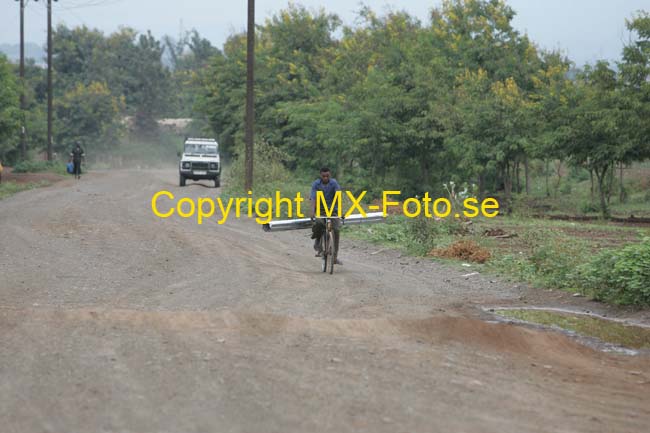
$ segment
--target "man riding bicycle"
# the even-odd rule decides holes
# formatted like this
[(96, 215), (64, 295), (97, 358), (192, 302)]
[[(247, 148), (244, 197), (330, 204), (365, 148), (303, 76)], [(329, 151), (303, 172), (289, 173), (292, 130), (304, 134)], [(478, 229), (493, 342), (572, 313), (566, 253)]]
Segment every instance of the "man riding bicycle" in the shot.
[[(326, 230), (324, 218), (316, 218), (317, 196), (317, 192), (321, 191), (328, 208), (332, 209), (333, 203), (334, 205), (332, 216), (339, 215), (338, 204), (334, 204), (337, 191), (341, 191), (340, 186), (336, 180), (332, 178), (329, 168), (323, 167), (320, 171), (320, 177), (312, 183), (310, 198), (312, 203), (311, 218), (314, 223), (312, 227), (312, 239), (314, 239), (314, 250), (317, 252), (316, 257), (321, 257), (323, 253), (321, 242), (322, 233)], [(337, 217), (331, 217), (332, 227), (334, 234), (334, 257), (338, 257), (341, 219)], [(319, 208), (319, 216), (327, 216), (326, 209)], [(342, 262), (336, 258), (335, 264), (342, 265)]]

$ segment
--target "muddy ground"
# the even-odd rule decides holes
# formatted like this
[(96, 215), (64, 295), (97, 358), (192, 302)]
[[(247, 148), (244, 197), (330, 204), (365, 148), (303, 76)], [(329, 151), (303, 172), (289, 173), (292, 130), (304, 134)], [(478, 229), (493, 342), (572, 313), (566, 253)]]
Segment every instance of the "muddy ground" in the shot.
[[(481, 306), (531, 304), (603, 310), (607, 307), (568, 295), (499, 282), (486, 275), (463, 276), (471, 271), (422, 259), (401, 257), (400, 253), (344, 239), (341, 256), (345, 263), (332, 276), (322, 274), (306, 232), (263, 233), (256, 223), (240, 219), (219, 227), (213, 219), (202, 226), (181, 218), (157, 219), (149, 209), (153, 192), (166, 188), (178, 196), (203, 197), (219, 191), (196, 184), (180, 189), (174, 170), (89, 173), (78, 182), (70, 179), (0, 201), (0, 424), (3, 432), (346, 432), (646, 432), (650, 423), (650, 357), (601, 352), (558, 332), (490, 321)], [(647, 313), (639, 312), (634, 319), (648, 322)]]

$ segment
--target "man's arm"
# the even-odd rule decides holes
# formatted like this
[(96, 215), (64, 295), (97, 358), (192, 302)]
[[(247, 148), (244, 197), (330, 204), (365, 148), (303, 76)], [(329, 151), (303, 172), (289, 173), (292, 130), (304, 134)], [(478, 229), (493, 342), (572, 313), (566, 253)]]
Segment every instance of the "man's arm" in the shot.
[(316, 182), (315, 182), (311, 184), (313, 185), (312, 186), (310, 194), (311, 207), (311, 211), (310, 218), (313, 219), (315, 218), (316, 204)]

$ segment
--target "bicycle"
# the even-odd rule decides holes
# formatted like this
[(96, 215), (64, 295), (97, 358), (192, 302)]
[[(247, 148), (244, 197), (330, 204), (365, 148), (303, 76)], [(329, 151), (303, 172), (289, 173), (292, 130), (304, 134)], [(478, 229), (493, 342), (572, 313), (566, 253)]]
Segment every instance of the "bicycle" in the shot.
[(322, 263), (321, 268), (323, 273), (328, 271), (332, 275), (334, 270), (334, 265), (337, 259), (337, 255), (334, 249), (334, 237), (333, 218), (329, 217), (322, 218), (325, 224), (325, 229), (321, 237), (322, 259)]

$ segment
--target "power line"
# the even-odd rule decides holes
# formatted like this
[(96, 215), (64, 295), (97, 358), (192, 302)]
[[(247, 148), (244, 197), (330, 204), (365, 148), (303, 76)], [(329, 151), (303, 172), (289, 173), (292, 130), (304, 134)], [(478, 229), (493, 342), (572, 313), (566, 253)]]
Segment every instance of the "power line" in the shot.
[(68, 16), (72, 16), (73, 19), (79, 23), (85, 26), (87, 26), (86, 22), (72, 9), (59, 7), (58, 10), (65, 12)]
[(81, 3), (76, 3), (72, 2), (72, 4), (68, 6), (62, 6), (60, 9), (68, 11), (70, 10), (94, 7), (110, 6), (119, 3), (123, 2), (125, 0), (100, 0), (92, 1), (93, 0)]
[[(36, 13), (41, 16), (45, 16), (44, 15), (43, 11), (42, 11), (37, 8), (31, 8), (30, 10)], [(42, 3), (42, 4), (45, 10), (46, 7), (46, 4), (44, 3)]]

